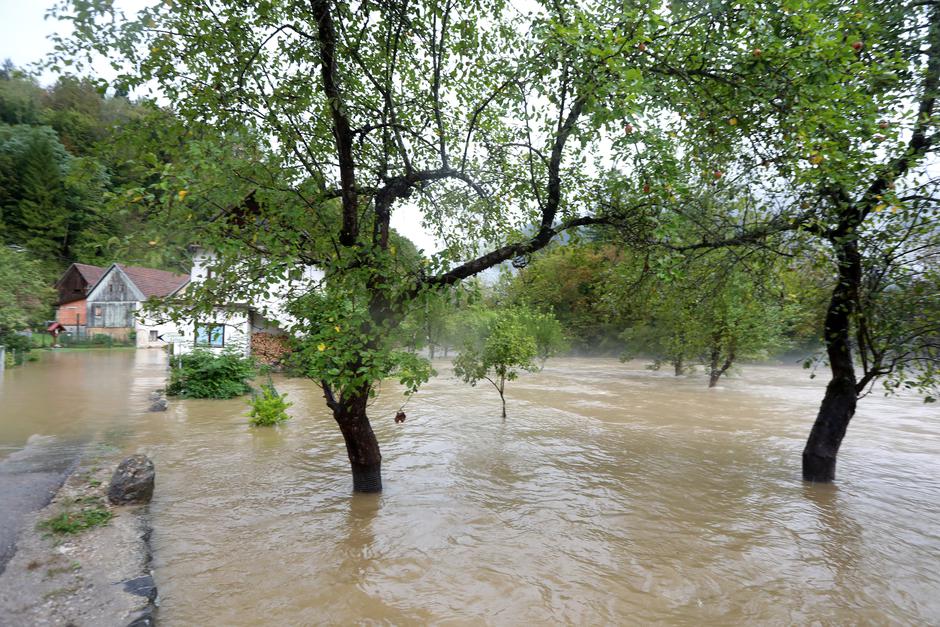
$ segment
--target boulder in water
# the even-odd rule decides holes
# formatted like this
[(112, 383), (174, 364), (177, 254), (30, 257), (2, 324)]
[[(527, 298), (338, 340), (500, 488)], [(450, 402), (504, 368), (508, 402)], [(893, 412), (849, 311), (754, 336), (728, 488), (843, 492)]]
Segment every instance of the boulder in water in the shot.
[(146, 503), (151, 500), (154, 488), (155, 476), (154, 464), (146, 455), (136, 454), (125, 459), (119, 464), (112, 477), (107, 496), (112, 504), (121, 505)]
[(157, 412), (166, 411), (168, 407), (168, 403), (166, 399), (160, 399), (156, 400), (150, 405), (149, 410), (151, 412)]

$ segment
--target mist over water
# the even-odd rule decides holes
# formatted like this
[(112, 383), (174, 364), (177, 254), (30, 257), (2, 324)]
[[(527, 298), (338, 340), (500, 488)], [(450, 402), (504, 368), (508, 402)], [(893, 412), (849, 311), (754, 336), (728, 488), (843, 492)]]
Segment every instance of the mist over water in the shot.
[(369, 412), (383, 448), (385, 493), (353, 496), (343, 442), (316, 387), (304, 379), (274, 379), (291, 402), (294, 419), (279, 428), (249, 428), (245, 400), (172, 402), (167, 413), (146, 413), (148, 392), (162, 386), (166, 358), (153, 350), (45, 354), (42, 361), (7, 373), (0, 387), (0, 446), (6, 451), (21, 448), (33, 433), (72, 443), (100, 437), (127, 452), (148, 452), (157, 466), (153, 540), (162, 625), (354, 623), (358, 622), (565, 623), (935, 623), (940, 621), (940, 410), (915, 398), (863, 399), (844, 443), (835, 486), (805, 485), (800, 479), (799, 457), (826, 383), (796, 366), (745, 366), (742, 373), (709, 391), (702, 376), (679, 377), (610, 359), (559, 359), (507, 386), (509, 419), (501, 421), (495, 390), (458, 383), (443, 360), (435, 365), (441, 374), (408, 403), (403, 426), (392, 420), (402, 400), (397, 386), (387, 383)]

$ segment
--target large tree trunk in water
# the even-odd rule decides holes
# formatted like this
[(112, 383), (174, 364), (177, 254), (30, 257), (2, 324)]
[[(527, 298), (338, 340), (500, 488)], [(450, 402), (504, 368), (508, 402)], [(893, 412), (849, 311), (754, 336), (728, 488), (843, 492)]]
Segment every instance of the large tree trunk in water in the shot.
[(849, 423), (855, 412), (858, 392), (850, 341), (851, 333), (851, 318), (855, 310), (861, 278), (861, 260), (855, 239), (832, 238), (839, 265), (839, 280), (833, 291), (826, 315), (824, 336), (832, 377), (828, 385), (815, 422), (802, 455), (802, 472), (804, 480), (815, 482), (830, 482), (834, 480), (837, 454)]
[(677, 358), (673, 361), (674, 369), (674, 375), (678, 377), (682, 374), (683, 370), (683, 361), (681, 357)]
[(366, 413), (368, 393), (364, 392), (338, 401), (333, 409), (334, 417), (344, 437), (353, 477), (353, 488), (355, 492), (373, 493), (382, 491), (381, 466), (381, 455), (378, 443)]
[(832, 482), (835, 477), (836, 461), (838, 452), (849, 423), (855, 412), (857, 400), (855, 377), (848, 378), (834, 378), (829, 383), (817, 417), (802, 455), (803, 480), (815, 482)]

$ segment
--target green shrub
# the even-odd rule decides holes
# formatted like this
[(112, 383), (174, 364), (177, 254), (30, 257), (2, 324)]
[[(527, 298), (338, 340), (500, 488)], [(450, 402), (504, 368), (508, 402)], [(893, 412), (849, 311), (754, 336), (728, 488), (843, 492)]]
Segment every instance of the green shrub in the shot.
[(169, 383), (166, 389), (168, 395), (189, 398), (204, 398), (225, 399), (235, 397), (252, 391), (247, 381), (255, 375), (255, 366), (252, 359), (233, 352), (227, 352), (217, 355), (205, 350), (197, 350), (173, 360)]
[(8, 352), (14, 351), (29, 351), (32, 343), (30, 336), (22, 335), (15, 333), (9, 333), (7, 334), (0, 335), (0, 344), (5, 345)]
[(285, 400), (287, 394), (279, 394), (272, 385), (265, 385), (261, 387), (261, 393), (253, 395), (249, 402), (251, 408), (250, 415), (251, 419), (250, 423), (254, 426), (263, 426), (274, 425), (287, 420), (290, 418), (285, 410), (293, 404)]

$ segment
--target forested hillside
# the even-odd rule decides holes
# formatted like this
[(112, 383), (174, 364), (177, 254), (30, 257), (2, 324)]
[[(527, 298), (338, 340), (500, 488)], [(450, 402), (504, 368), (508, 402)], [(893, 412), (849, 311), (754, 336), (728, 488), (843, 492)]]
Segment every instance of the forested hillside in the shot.
[[(161, 117), (169, 119), (169, 114), (150, 104), (133, 102), (120, 92), (107, 96), (92, 79), (61, 78), (51, 87), (44, 87), (7, 62), (0, 71), (0, 241), (40, 263), (45, 280), (53, 280), (69, 263), (80, 262), (101, 265), (115, 261), (175, 270), (186, 270), (184, 235), (174, 228), (172, 238), (167, 228), (150, 219), (145, 205), (124, 191), (145, 183), (155, 165), (170, 161), (174, 149), (183, 145), (172, 124), (152, 124)], [(150, 140), (142, 142), (138, 129), (149, 128)]]

